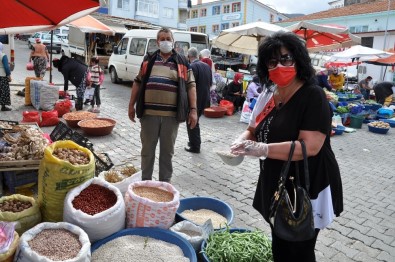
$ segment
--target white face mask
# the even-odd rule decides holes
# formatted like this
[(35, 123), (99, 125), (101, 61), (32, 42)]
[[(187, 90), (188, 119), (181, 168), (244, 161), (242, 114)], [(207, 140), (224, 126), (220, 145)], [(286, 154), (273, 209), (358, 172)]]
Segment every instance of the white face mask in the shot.
[(160, 51), (163, 53), (170, 53), (173, 48), (173, 43), (170, 41), (160, 41), (159, 44)]

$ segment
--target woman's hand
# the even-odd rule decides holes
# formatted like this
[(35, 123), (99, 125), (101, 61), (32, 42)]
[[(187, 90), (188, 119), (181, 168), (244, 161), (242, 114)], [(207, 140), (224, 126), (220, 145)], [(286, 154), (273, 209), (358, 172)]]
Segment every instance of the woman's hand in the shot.
[(269, 150), (268, 148), (268, 144), (260, 142), (256, 142), (251, 140), (245, 140), (238, 143), (233, 144), (231, 147), (231, 153), (237, 155), (246, 155), (253, 156), (265, 159), (268, 155)]

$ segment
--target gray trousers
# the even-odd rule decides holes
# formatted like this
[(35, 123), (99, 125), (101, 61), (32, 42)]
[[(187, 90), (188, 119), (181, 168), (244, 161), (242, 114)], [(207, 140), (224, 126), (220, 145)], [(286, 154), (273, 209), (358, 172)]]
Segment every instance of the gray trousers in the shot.
[(152, 177), (154, 168), (156, 147), (158, 142), (160, 143), (159, 160), (159, 181), (169, 182), (170, 184), (173, 171), (172, 160), (174, 153), (174, 145), (178, 134), (179, 122), (177, 122), (175, 117), (168, 117), (145, 115), (140, 119), (141, 127), (140, 137), (142, 145), (141, 156), (142, 180), (152, 180)]

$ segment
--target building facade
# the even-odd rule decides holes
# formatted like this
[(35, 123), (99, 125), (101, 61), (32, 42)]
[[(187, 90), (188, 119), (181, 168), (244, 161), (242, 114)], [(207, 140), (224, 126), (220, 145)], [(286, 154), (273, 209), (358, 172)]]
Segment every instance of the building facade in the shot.
[(211, 39), (219, 35), (222, 30), (253, 22), (261, 21), (269, 23), (278, 22), (289, 18), (274, 9), (255, 0), (226, 0), (222, 1), (218, 1), (207, 3), (202, 3), (202, 1), (198, 1), (197, 4), (192, 6), (189, 10), (187, 22), (187, 27), (189, 31), (199, 32), (208, 34)]
[(112, 16), (122, 17), (144, 21), (155, 25), (164, 26), (175, 29), (182, 30), (186, 30), (187, 26), (186, 22), (188, 13), (188, 1), (186, 0), (169, 1), (149, 0), (113, 0), (109, 2), (109, 9), (108, 14)]

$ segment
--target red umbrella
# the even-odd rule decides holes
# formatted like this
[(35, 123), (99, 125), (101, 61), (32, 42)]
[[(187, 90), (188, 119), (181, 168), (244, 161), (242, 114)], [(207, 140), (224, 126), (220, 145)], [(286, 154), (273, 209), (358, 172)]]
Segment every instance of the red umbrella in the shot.
[(324, 65), (325, 68), (336, 67), (346, 67), (360, 64), (362, 62), (360, 61), (352, 61), (354, 62), (348, 61), (350, 62), (344, 61), (328, 61), (330, 62), (326, 62)]
[(293, 32), (306, 41), (306, 46), (309, 52), (316, 52), (329, 50), (344, 47), (348, 47), (357, 44), (361, 43), (361, 38), (349, 33), (348, 29), (344, 27), (337, 25), (320, 25), (311, 23), (304, 21), (299, 22), (286, 28)]
[(87, 15), (92, 12), (96, 11), (100, 7), (99, 0), (69, 0), (65, 1), (49, 0), (1, 0), (0, 17), (5, 18), (0, 20), (0, 34), (12, 34), (34, 32), (53, 29), (66, 24), (74, 20)]

